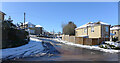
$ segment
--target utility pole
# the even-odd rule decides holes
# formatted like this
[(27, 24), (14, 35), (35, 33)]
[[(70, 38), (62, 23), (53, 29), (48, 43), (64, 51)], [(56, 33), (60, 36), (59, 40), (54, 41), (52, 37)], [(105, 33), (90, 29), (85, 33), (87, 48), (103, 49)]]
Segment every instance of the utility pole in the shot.
[(24, 31), (25, 29), (25, 15), (26, 13), (24, 11)]
[(54, 37), (54, 28), (53, 30), (53, 39)]

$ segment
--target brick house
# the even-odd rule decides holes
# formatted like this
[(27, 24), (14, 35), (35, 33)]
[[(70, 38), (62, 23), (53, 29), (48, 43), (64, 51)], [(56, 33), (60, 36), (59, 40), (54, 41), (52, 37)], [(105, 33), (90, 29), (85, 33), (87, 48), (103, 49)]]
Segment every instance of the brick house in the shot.
[(36, 25), (35, 28), (35, 34), (38, 35), (43, 34), (43, 27), (40, 25)]
[(116, 35), (112, 36), (112, 38), (118, 38), (119, 42), (120, 40), (120, 25), (115, 25), (111, 27), (110, 30), (111, 34), (112, 33)]
[(76, 43), (80, 42), (79, 43), (81, 44), (90, 45), (95, 45), (99, 44), (103, 41), (107, 40), (108, 41), (110, 37), (110, 26), (112, 25), (102, 22), (98, 21), (100, 22), (93, 22), (95, 23), (91, 22), (90, 22), (75, 29), (75, 31)]
[(21, 24), (20, 26), (21, 30), (22, 28), (23, 30), (25, 25), (25, 30), (29, 32), (29, 34), (35, 34), (35, 25), (30, 22), (25, 22), (25, 24)]
[(84, 37), (85, 36), (89, 38), (109, 38), (110, 34), (110, 25), (102, 22), (96, 22), (94, 23), (90, 22), (86, 24), (79, 27), (75, 29), (76, 33), (75, 36), (78, 37)]

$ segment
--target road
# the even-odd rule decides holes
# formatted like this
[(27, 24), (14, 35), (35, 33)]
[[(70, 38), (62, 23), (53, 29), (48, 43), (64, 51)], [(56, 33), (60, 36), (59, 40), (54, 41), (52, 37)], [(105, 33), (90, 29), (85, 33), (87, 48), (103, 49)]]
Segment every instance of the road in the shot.
[(42, 57), (37, 57), (39, 56), (35, 57), (31, 57), (23, 58), (16, 61), (118, 61), (118, 54), (116, 53), (108, 53), (99, 51), (86, 49), (78, 47), (67, 45), (66, 44), (57, 42), (52, 40), (42, 38), (38, 38), (41, 40), (50, 42), (55, 48), (56, 50), (60, 52), (61, 53), (56, 54), (52, 53)]

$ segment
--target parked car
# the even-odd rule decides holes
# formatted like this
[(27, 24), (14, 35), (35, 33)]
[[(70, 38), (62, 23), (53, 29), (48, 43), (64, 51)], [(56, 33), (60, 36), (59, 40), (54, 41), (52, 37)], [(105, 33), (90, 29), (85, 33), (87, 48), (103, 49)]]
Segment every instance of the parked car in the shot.
[(42, 34), (38, 34), (37, 37), (44, 37), (44, 35)]
[(105, 41), (105, 44), (114, 45), (116, 47), (120, 47), (120, 41), (115, 42), (109, 41)]
[(102, 42), (102, 43), (99, 47), (107, 49), (120, 49), (120, 41), (115, 42), (109, 41), (106, 41)]
[(120, 41), (116, 41), (118, 42), (115, 42), (116, 47), (120, 47)]
[(105, 41), (105, 44), (114, 45), (116, 45), (115, 42), (109, 41)]

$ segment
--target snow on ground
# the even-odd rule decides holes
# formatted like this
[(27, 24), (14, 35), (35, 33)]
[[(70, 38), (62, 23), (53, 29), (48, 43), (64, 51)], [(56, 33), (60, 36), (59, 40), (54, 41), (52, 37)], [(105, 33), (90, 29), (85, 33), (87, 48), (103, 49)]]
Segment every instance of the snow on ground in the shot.
[(84, 48), (89, 49), (97, 50), (105, 52), (114, 53), (116, 53), (120, 52), (120, 50), (107, 49), (101, 48), (97, 45), (93, 46), (86, 45), (76, 44), (71, 42), (65, 41), (58, 39), (51, 39), (53, 40), (64, 43), (66, 44), (75, 46)]
[(30, 38), (30, 42), (27, 44), (19, 47), (13, 48), (1, 49), (0, 51), (2, 51), (2, 59), (7, 59), (14, 58), (18, 57), (17, 58), (29, 56), (29, 55), (37, 53), (43, 51), (44, 47), (43, 48), (41, 40), (36, 39), (32, 38)]

